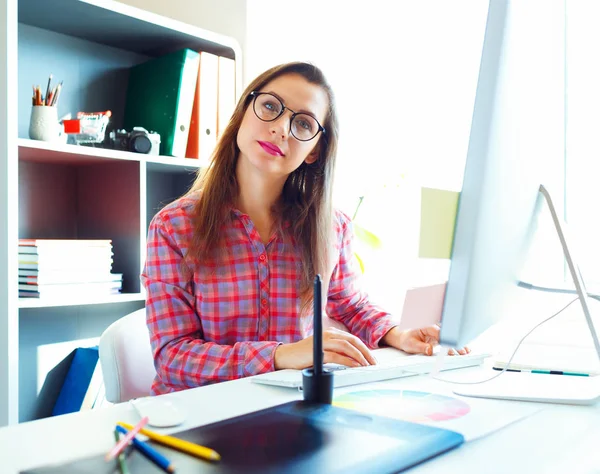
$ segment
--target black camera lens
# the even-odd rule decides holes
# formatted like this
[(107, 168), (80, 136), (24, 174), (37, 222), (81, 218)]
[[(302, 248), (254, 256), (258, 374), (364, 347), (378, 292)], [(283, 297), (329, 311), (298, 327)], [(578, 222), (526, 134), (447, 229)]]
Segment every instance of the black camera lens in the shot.
[(145, 135), (137, 135), (132, 137), (130, 143), (130, 147), (131, 151), (138, 153), (147, 154), (151, 151), (152, 144), (149, 138)]

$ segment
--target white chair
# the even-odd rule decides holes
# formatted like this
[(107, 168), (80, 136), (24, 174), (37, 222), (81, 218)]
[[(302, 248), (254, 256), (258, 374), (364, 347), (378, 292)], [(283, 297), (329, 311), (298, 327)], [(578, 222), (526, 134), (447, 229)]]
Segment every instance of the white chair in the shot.
[(137, 397), (149, 396), (152, 383), (156, 374), (151, 350), (149, 334), (146, 324), (146, 309), (144, 308), (127, 315), (114, 322), (101, 335), (99, 343), (99, 355), (104, 381), (107, 401), (114, 403), (124, 402)]

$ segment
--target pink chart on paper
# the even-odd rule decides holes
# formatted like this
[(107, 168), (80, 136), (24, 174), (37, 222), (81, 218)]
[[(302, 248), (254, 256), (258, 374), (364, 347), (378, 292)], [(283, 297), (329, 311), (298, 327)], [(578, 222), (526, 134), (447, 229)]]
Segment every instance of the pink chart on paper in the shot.
[(463, 417), (470, 412), (470, 406), (462, 400), (442, 395), (424, 392), (404, 390), (364, 390), (344, 394), (334, 398), (333, 405), (358, 411), (400, 419), (406, 421), (420, 423), (443, 422)]

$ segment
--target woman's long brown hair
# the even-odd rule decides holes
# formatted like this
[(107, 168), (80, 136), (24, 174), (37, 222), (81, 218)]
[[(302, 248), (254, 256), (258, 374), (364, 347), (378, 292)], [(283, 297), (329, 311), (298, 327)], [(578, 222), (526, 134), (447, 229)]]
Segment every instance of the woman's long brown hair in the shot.
[[(230, 210), (240, 192), (236, 176), (236, 166), (240, 150), (237, 145), (237, 135), (245, 113), (252, 100), (251, 92), (260, 90), (277, 77), (288, 74), (298, 74), (309, 82), (320, 86), (328, 94), (329, 106), (324, 123), (325, 134), (320, 134), (318, 143), (319, 151), (318, 159), (310, 165), (305, 162), (288, 176), (283, 189), (281, 202), (274, 211), (279, 232), (285, 237), (286, 232), (301, 251), (302, 269), (301, 294), (301, 311), (309, 311), (312, 299), (311, 284), (315, 275), (321, 273), (326, 290), (333, 267), (333, 221), (332, 188), (338, 139), (338, 124), (333, 93), (321, 70), (312, 64), (301, 62), (293, 62), (271, 68), (256, 78), (244, 91), (213, 153), (210, 165), (203, 173), (199, 174), (189, 192), (202, 191), (195, 210), (194, 237), (188, 252), (188, 264), (197, 264), (210, 258), (219, 243), (221, 226), (231, 217)], [(286, 221), (292, 223), (289, 228), (283, 229), (282, 224)]]

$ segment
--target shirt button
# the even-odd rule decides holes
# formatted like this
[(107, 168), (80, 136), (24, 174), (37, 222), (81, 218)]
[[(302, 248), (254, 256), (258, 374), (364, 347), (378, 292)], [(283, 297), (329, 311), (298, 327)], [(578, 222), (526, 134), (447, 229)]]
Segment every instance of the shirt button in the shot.
[(261, 300), (261, 304), (264, 306), (268, 305), (267, 304), (267, 300), (268, 299), (264, 298)]
[(261, 261), (265, 261), (266, 259), (266, 258), (265, 254), (261, 254), (259, 257), (259, 258)]

